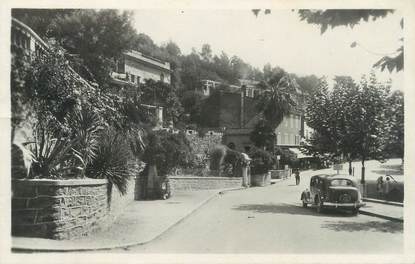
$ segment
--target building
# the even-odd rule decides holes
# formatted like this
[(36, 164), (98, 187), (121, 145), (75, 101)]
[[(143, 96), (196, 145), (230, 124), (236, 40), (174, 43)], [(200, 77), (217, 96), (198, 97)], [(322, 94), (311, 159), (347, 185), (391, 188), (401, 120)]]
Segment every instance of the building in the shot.
[(257, 87), (259, 83), (259, 81), (252, 80), (246, 79), (240, 79), (238, 80), (242, 88), (243, 87), (244, 87), (245, 95), (246, 97), (250, 97), (253, 98), (261, 94), (264, 91)]
[(201, 80), (202, 86), (202, 91), (203, 95), (208, 96), (211, 94), (214, 89), (218, 88), (221, 84), (221, 83), (216, 81), (210, 80)]
[[(170, 85), (171, 81), (171, 75), (172, 71), (169, 62), (163, 61), (156, 58), (145, 55), (138, 51), (133, 50), (124, 52), (122, 57), (117, 63), (115, 71), (111, 73), (111, 77), (112, 84), (115, 84), (115, 90), (124, 89), (127, 93), (136, 91), (139, 84), (144, 84), (146, 80), (160, 81)], [(163, 107), (151, 105), (144, 104), (140, 105), (154, 114), (156, 118), (157, 122), (155, 129), (159, 129), (162, 128), (163, 120)]]
[(146, 79), (150, 79), (156, 81), (160, 81), (169, 84), (171, 83), (171, 74), (170, 63), (142, 54), (141, 52), (132, 50), (124, 52), (122, 57), (117, 63), (115, 71), (110, 74), (115, 84), (124, 85), (137, 85), (141, 83), (144, 83)]
[(46, 53), (49, 49), (48, 44), (44, 41), (29, 27), (15, 18), (12, 18), (11, 37), (11, 41), (12, 55), (14, 55), (17, 49), (21, 49), (26, 55), (33, 59), (35, 57)]
[[(250, 135), (255, 126), (262, 116), (257, 113), (256, 106), (258, 99), (258, 95), (263, 92), (257, 88), (245, 84), (241, 87), (240, 92), (236, 93), (221, 91), (219, 106), (219, 126), (224, 130), (223, 143), (226, 145), (238, 151), (247, 152), (253, 147), (253, 143), (250, 139)], [(289, 115), (285, 116), (283, 120), (275, 130), (276, 137), (275, 142), (275, 146), (286, 148), (299, 148), (304, 129), (304, 118), (301, 110), (294, 110)], [(297, 103), (300, 105), (299, 109), (301, 109), (302, 101), (302, 95), (300, 91), (297, 91), (296, 98)]]

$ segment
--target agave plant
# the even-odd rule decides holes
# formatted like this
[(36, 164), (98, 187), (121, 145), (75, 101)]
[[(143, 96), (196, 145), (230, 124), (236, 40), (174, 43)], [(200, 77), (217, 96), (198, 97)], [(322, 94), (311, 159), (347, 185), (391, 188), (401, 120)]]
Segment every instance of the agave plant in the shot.
[(130, 147), (126, 141), (125, 136), (112, 129), (107, 129), (101, 133), (98, 146), (95, 157), (90, 164), (87, 165), (86, 176), (90, 178), (102, 178), (106, 179), (119, 190), (121, 194), (125, 194), (127, 189), (129, 179), (131, 175), (128, 162), (131, 157), (130, 152)]
[(33, 159), (29, 178), (60, 178), (74, 175), (76, 168), (73, 167), (73, 146), (76, 144), (77, 138), (71, 139), (63, 134), (61, 131), (57, 131), (50, 122), (39, 122), (36, 127), (34, 133), (34, 141), (27, 143), (32, 154)]
[(102, 128), (99, 116), (88, 108), (76, 108), (68, 116), (65, 123), (60, 123), (53, 119), (48, 120), (42, 119), (38, 121), (34, 133), (34, 141), (26, 143), (33, 155), (30, 177), (59, 178), (75, 178), (84, 177), (86, 166), (95, 158), (95, 154), (98, 147), (98, 136)]
[(98, 143), (99, 135), (100, 131), (104, 128), (101, 120), (98, 114), (94, 110), (85, 106), (80, 108), (76, 108), (68, 117), (67, 123), (72, 127), (73, 133), (72, 138), (76, 138), (76, 143), (73, 147), (73, 154), (77, 161), (79, 165), (85, 168), (87, 164), (91, 163), (96, 156), (96, 152), (98, 148)]

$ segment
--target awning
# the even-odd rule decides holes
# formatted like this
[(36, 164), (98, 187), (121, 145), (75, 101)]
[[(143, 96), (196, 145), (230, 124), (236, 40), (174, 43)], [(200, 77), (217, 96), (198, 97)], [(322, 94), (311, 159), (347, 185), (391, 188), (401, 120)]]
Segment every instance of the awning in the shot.
[(289, 148), (290, 152), (291, 151), (295, 154), (296, 154), (298, 159), (305, 158), (310, 158), (314, 157), (310, 155), (306, 155), (301, 152), (298, 148)]

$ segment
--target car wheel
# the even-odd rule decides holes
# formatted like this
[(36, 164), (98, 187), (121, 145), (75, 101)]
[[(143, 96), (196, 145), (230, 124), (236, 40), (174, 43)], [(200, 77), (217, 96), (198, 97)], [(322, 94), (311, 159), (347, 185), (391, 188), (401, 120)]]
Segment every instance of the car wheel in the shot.
[(357, 208), (352, 210), (352, 214), (353, 216), (357, 216), (359, 213), (359, 209)]

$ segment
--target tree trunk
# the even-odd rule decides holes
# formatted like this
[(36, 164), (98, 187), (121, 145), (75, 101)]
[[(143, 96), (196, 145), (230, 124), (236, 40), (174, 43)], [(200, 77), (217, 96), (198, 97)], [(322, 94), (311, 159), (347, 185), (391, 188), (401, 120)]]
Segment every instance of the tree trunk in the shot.
[(352, 175), (352, 161), (353, 160), (349, 159), (349, 175)]
[(362, 162), (361, 177), (361, 183), (364, 184), (365, 182), (365, 168), (364, 164), (365, 160), (363, 159), (362, 158)]

